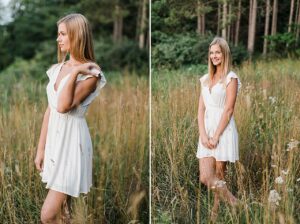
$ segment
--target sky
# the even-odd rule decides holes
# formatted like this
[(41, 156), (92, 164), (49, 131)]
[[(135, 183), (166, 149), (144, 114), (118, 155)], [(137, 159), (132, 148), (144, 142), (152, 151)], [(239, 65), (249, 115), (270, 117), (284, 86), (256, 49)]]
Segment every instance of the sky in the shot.
[(7, 7), (9, 2), (11, 1), (9, 0), (0, 0), (0, 5), (3, 6), (4, 6), (4, 10), (2, 11), (1, 9), (1, 14), (2, 18), (0, 20), (0, 24), (4, 24), (10, 21), (11, 20), (10, 11), (8, 7)]

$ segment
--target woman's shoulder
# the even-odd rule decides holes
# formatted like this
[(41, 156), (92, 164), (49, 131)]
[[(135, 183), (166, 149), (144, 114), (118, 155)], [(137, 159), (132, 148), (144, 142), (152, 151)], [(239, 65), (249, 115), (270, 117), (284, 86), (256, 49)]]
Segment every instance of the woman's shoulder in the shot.
[(226, 79), (226, 86), (230, 83), (232, 79), (237, 79), (238, 85), (238, 91), (241, 87), (241, 83), (240, 79), (237, 74), (233, 71), (231, 71), (227, 74)]
[(46, 74), (49, 76), (47, 77), (51, 77), (51, 76), (53, 72), (61, 63), (55, 63), (57, 64), (53, 64), (47, 69)]
[(210, 74), (205, 74), (203, 75), (202, 75), (200, 79), (199, 79), (201, 84), (203, 85), (208, 79), (209, 75)]

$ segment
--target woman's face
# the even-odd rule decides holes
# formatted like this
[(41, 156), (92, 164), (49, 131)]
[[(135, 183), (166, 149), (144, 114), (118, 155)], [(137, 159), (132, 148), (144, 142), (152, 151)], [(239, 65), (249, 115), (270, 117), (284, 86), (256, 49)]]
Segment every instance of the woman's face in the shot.
[(67, 33), (67, 29), (65, 23), (60, 23), (58, 26), (58, 34), (57, 41), (60, 48), (62, 52), (69, 52), (70, 48), (70, 43), (69, 38)]
[(209, 55), (210, 53), (210, 59), (215, 67), (216, 66), (217, 66), (221, 64), (222, 62), (222, 57), (223, 57), (220, 46), (217, 44), (215, 44), (210, 47)]

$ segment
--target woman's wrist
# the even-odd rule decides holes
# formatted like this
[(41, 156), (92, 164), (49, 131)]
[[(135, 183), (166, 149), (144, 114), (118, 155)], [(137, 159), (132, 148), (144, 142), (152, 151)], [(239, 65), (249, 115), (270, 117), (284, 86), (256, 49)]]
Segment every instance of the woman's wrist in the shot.
[(211, 139), (217, 142), (219, 141), (219, 135), (214, 135)]

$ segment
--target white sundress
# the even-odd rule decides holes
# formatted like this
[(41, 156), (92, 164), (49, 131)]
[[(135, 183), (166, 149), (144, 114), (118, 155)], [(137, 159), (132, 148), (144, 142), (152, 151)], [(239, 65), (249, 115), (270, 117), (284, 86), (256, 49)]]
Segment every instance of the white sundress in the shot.
[[(216, 83), (211, 89), (211, 93), (209, 90), (208, 81), (209, 77), (208, 73), (200, 78), (201, 86), (201, 92), (205, 106), (204, 122), (206, 133), (212, 138), (218, 126), (225, 106), (226, 94), (226, 88), (232, 79), (232, 78), (236, 78), (238, 82), (238, 91), (240, 90), (241, 84), (240, 80), (236, 74), (231, 71), (226, 75), (225, 83), (221, 82)], [(219, 142), (215, 149), (209, 149), (203, 146), (199, 137), (198, 147), (196, 156), (200, 159), (206, 157), (214, 157), (218, 161), (227, 161), (234, 162), (239, 159), (238, 138), (238, 134), (237, 130), (233, 116), (231, 118), (227, 126), (220, 137)]]
[[(55, 91), (54, 86), (58, 75), (64, 63), (53, 65), (47, 72), (46, 72), (49, 78), (49, 82), (47, 86), (47, 93), (48, 103), (50, 107), (50, 113), (45, 148), (43, 172), (41, 172), (42, 182), (46, 183), (46, 188), (61, 192), (74, 197), (78, 197), (80, 193), (88, 193), (92, 184), (92, 158), (93, 152), (92, 147), (92, 143), (88, 127), (84, 115), (93, 99), (98, 95), (101, 88), (105, 85), (106, 81), (102, 72), (100, 71), (101, 80), (98, 81), (96, 90), (89, 95), (80, 105), (67, 113), (61, 113), (57, 112), (57, 101), (60, 93), (69, 77), (69, 75), (65, 76), (60, 82), (57, 91)], [(93, 76), (91, 75), (83, 75), (79, 74), (77, 78), (77, 82), (85, 80)]]

